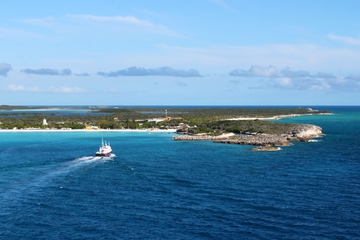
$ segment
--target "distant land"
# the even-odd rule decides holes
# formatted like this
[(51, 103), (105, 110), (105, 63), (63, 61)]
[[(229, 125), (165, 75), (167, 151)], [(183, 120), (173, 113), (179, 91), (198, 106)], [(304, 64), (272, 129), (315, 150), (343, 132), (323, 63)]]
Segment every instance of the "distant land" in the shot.
[[(322, 135), (322, 127), (306, 124), (299, 124), (281, 123), (267, 120), (274, 120), (282, 118), (306, 115), (332, 114), (327, 110), (318, 110), (310, 108), (291, 108), (283, 107), (279, 108), (265, 107), (258, 108), (242, 107), (178, 107), (174, 108), (152, 107), (87, 107), (80, 106), (70, 107), (57, 107), (41, 106), (33, 107), (0, 105), (0, 130), (41, 130), (45, 131), (64, 130), (90, 130), (94, 131), (105, 130), (140, 130), (153, 131), (157, 130), (177, 132), (180, 136), (173, 136), (174, 140), (212, 140), (219, 143), (244, 144), (265, 147), (284, 146), (289, 145), (291, 141), (306, 141)], [(266, 150), (266, 148), (260, 148), (256, 150)]]

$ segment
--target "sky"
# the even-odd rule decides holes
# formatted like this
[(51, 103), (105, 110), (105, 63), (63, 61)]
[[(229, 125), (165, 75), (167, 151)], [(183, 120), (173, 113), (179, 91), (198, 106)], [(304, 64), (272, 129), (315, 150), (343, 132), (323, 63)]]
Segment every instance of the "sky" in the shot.
[(14, 0), (1, 2), (0, 27), (0, 105), (142, 105), (292, 105), (299, 106), (322, 105), (360, 105), (360, 1), (352, 0), (335, 1), (313, 0), (256, 0), (252, 1), (234, 0), (139, 0), (125, 1), (119, 0), (85, 1), (53, 0), (35, 0), (29, 1)]

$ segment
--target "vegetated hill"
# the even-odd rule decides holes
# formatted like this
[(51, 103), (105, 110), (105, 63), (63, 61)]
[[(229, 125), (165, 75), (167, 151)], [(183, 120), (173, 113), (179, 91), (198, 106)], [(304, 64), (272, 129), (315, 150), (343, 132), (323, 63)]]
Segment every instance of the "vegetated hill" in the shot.
[(7, 110), (22, 109), (29, 109), (29, 107), (27, 106), (16, 106), (4, 105), (0, 105), (0, 110)]
[[(314, 114), (329, 113), (329, 111), (318, 111), (305, 108), (240, 108), (236, 107), (222, 108), (169, 108), (165, 110), (164, 108), (144, 108), (135, 107), (131, 108), (104, 108), (90, 109), (93, 111), (109, 114), (105, 116), (90, 116), (92, 115), (80, 116), (73, 115), (65, 116), (57, 116), (49, 115), (45, 112), (42, 114), (19, 113), (15, 114), (0, 114), (1, 123), (0, 128), (5, 129), (35, 127), (42, 127), (42, 119), (46, 117), (49, 128), (62, 128), (60, 127), (78, 128), (85, 127), (85, 124), (99, 126), (102, 128), (108, 128), (112, 129), (121, 128), (173, 128), (179, 126), (180, 123), (188, 124), (192, 128), (188, 129), (184, 129), (184, 132), (193, 133), (204, 132), (214, 134), (218, 134), (222, 132), (232, 132), (237, 133), (248, 132), (271, 133), (280, 133), (286, 124), (275, 123), (260, 121), (232, 121), (224, 119), (243, 117), (250, 117), (254, 118), (271, 117), (280, 115), (299, 114)], [(147, 121), (154, 118), (162, 118), (163, 121)], [(166, 115), (171, 118), (165, 120)], [(25, 108), (18, 105), (17, 108)], [(8, 107), (3, 104), (3, 108)], [(15, 107), (9, 106), (13, 109)]]
[(138, 113), (148, 113), (146, 115), (151, 115), (155, 117), (161, 117), (165, 116), (165, 109), (168, 116), (180, 116), (184, 118), (206, 118), (219, 119), (241, 117), (253, 117), (257, 118), (264, 117), (271, 117), (279, 115), (298, 114), (313, 114), (330, 113), (330, 111), (326, 110), (319, 111), (308, 108), (254, 108), (228, 107), (221, 107), (217, 108), (212, 107), (206, 108), (207, 107), (197, 108), (166, 108), (138, 107), (134, 108), (129, 107), (125, 108), (101, 108), (96, 110), (100, 112), (112, 113), (131, 113), (129, 112)]
[(291, 129), (295, 128), (295, 127), (300, 124), (282, 123), (273, 122), (257, 120), (253, 120), (231, 121), (226, 120), (222, 121), (216, 121), (204, 123), (200, 123), (194, 127), (189, 129), (179, 130), (179, 133), (190, 133), (188, 134), (204, 133), (217, 135), (225, 132), (240, 133), (253, 133), (251, 132), (270, 134), (279, 134), (288, 133)]
[(204, 109), (192, 109), (188, 110), (186, 114), (192, 116), (190, 115), (207, 116), (216, 116), (225, 118), (246, 117), (253, 117), (257, 118), (264, 117), (270, 117), (279, 115), (298, 114), (310, 114), (329, 113), (329, 111), (315, 111), (311, 109), (307, 108), (210, 108)]

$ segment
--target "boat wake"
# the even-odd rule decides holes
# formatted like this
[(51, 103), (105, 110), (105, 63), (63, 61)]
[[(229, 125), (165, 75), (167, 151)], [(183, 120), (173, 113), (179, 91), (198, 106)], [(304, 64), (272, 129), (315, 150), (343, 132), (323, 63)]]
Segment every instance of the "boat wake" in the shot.
[(0, 193), (0, 198), (4, 201), (12, 201), (21, 199), (22, 196), (27, 195), (35, 194), (40, 191), (43, 187), (56, 185), (56, 183), (61, 176), (67, 175), (74, 171), (84, 167), (95, 166), (102, 163), (106, 161), (114, 161), (116, 155), (111, 153), (109, 157), (85, 156), (76, 159), (61, 163), (44, 168), (35, 175), (30, 175), (26, 176), (10, 185)]
[(118, 157), (115, 154), (111, 153), (110, 155), (106, 157), (107, 156), (86, 156), (79, 158), (78, 158), (73, 161), (79, 162), (77, 161), (84, 162), (93, 162), (101, 160), (103, 161), (107, 161), (111, 160), (113, 161), (115, 157)]

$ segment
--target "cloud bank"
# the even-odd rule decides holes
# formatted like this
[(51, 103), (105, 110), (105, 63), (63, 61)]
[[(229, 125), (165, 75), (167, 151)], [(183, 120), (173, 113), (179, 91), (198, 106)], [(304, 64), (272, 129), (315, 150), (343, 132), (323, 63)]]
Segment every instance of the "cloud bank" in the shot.
[(328, 37), (329, 38), (332, 40), (341, 42), (348, 45), (359, 46), (360, 46), (360, 39), (357, 39), (352, 37), (344, 36), (340, 36), (333, 34), (329, 34)]
[(68, 76), (72, 74), (72, 71), (68, 68), (61, 70), (52, 69), (46, 68), (43, 68), (39, 69), (24, 69), (20, 71), (27, 74), (45, 75), (58, 76)]
[(11, 69), (11, 65), (6, 63), (0, 63), (0, 75), (3, 76), (7, 76), (7, 74)]
[(230, 76), (250, 78), (266, 78), (270, 80), (267, 84), (260, 86), (256, 87), (252, 87), (252, 89), (265, 89), (274, 88), (299, 90), (336, 91), (360, 91), (360, 75), (350, 75), (346, 77), (342, 77), (336, 76), (330, 73), (319, 72), (315, 74), (310, 73), (309, 71), (301, 70), (296, 71), (292, 70), (288, 67), (278, 71), (275, 66), (263, 67), (252, 66), (249, 70), (234, 70), (229, 73)]
[(288, 67), (282, 70), (281, 69), (280, 75), (281, 77), (294, 78), (300, 78), (313, 77), (310, 73), (310, 72), (302, 70), (294, 71), (290, 70), (290, 68)]
[(45, 89), (36, 86), (32, 87), (25, 87), (21, 85), (18, 85), (12, 84), (10, 85), (4, 89), (2, 89), (3, 91), (14, 92), (25, 92), (52, 93), (86, 93), (87, 91), (81, 88), (77, 87), (55, 87), (51, 86)]
[(71, 18), (76, 18), (89, 21), (102, 22), (109, 22), (122, 23), (139, 25), (144, 26), (153, 26), (154, 24), (148, 21), (141, 20), (133, 16), (104, 16), (86, 15), (66, 15)]
[(349, 80), (353, 80), (358, 81), (360, 82), (360, 75), (358, 75), (352, 74), (354, 75), (350, 75), (345, 78), (345, 79)]
[(234, 70), (229, 73), (229, 75), (233, 76), (246, 77), (276, 77), (278, 76), (278, 72), (276, 68), (272, 66), (270, 66), (266, 68), (264, 68), (256, 66), (250, 66), (252, 67), (248, 70), (247, 71), (243, 70)]
[(117, 27), (120, 24), (130, 25), (138, 27), (140, 30), (162, 35), (165, 35), (173, 37), (180, 37), (181, 35), (174, 31), (173, 31), (162, 25), (156, 24), (152, 22), (140, 19), (134, 16), (106, 16), (86, 15), (67, 15), (67, 18), (71, 19), (84, 21), (85, 23), (92, 24), (96, 24), (97, 27), (99, 23), (104, 25), (103, 26), (109, 27), (109, 24), (115, 24)]
[(202, 77), (198, 71), (193, 69), (187, 70), (189, 71), (183, 70), (176, 70), (170, 67), (162, 67), (154, 69), (139, 68), (134, 66), (123, 70), (108, 72), (109, 73), (103, 72), (98, 72), (97, 74), (101, 76), (108, 77), (130, 76), (163, 76), (182, 77)]

